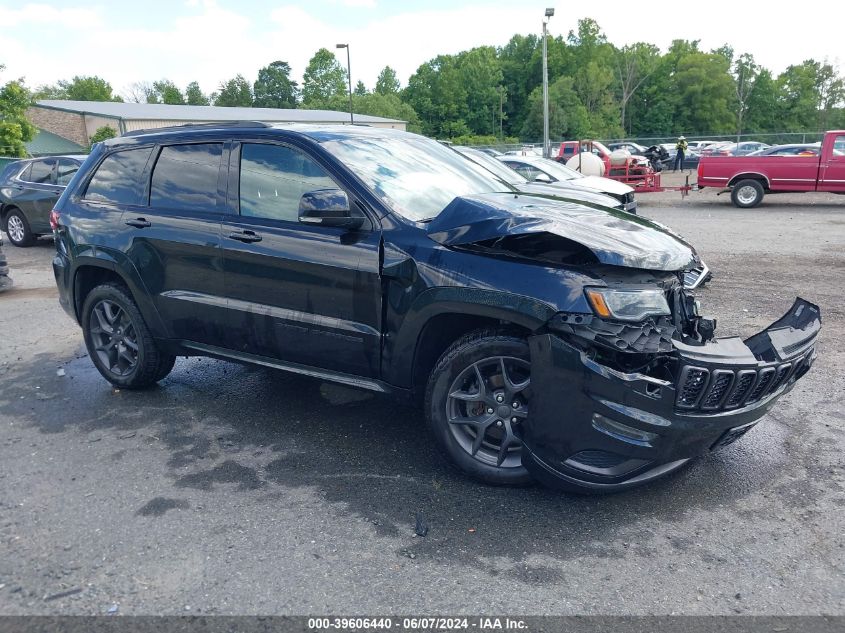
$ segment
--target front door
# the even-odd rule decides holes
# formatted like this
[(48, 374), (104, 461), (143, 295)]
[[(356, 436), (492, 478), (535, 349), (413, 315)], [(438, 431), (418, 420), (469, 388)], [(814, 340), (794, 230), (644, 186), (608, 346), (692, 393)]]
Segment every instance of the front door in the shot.
[(832, 145), (826, 149), (821, 159), (819, 183), (819, 189), (825, 191), (845, 193), (845, 134), (841, 134), (834, 137)]
[[(230, 208), (233, 214), (224, 218), (221, 236), (224, 258), (224, 282), (230, 313), (227, 347), (237, 351), (335, 371), (371, 377), (378, 375), (381, 337), (381, 287), (379, 273), (380, 230), (376, 221), (369, 217), (359, 231), (299, 223), (297, 210), (302, 193), (319, 189), (342, 188), (319, 159), (291, 145), (246, 142), (232, 149), (229, 186)], [(352, 194), (347, 190), (354, 212), (364, 215)]]

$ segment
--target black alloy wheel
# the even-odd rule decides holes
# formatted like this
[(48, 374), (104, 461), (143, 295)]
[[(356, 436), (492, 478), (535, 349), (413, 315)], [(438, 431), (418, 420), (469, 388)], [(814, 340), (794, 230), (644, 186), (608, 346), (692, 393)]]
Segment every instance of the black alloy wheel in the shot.
[(103, 366), (116, 376), (121, 377), (127, 376), (135, 370), (138, 364), (139, 347), (135, 327), (128, 313), (113, 301), (103, 299), (94, 305), (92, 309), (92, 316), (89, 320), (89, 332), (94, 344), (94, 350)]
[(443, 354), (429, 376), (426, 394), (426, 414), (428, 423), (439, 445), (458, 468), (477, 479), (492, 484), (519, 485), (531, 482), (531, 477), (522, 465), (522, 430), (530, 412), (530, 355), (525, 339), (497, 330), (480, 330), (466, 335), (455, 342)]
[(108, 283), (96, 287), (87, 295), (82, 310), (81, 321), (88, 354), (103, 377), (115, 386), (132, 389), (138, 389), (150, 386), (167, 376), (174, 366), (175, 356), (162, 352), (151, 335), (138, 308), (126, 287), (115, 283)]

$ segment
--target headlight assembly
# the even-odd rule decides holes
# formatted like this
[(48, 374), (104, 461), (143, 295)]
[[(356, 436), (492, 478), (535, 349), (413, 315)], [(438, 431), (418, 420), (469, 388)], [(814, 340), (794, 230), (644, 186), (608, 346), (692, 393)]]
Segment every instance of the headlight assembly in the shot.
[(586, 288), (585, 292), (590, 304), (597, 316), (607, 319), (613, 319), (625, 321), (639, 321), (648, 316), (670, 315), (670, 309), (663, 291), (659, 289), (625, 289), (603, 288)]

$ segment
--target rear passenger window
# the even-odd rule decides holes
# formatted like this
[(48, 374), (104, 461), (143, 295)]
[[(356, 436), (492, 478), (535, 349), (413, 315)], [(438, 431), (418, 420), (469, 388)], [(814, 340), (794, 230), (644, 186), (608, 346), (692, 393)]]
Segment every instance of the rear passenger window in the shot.
[(32, 163), (29, 163), (23, 171), (18, 177), (19, 180), (27, 182), (30, 182), (31, 175), (32, 169)]
[(73, 176), (79, 169), (79, 164), (73, 161), (65, 159), (59, 159), (57, 167), (57, 184), (59, 185), (66, 186), (70, 181)]
[(294, 222), (298, 220), (298, 211), (300, 198), (304, 193), (321, 189), (336, 188), (336, 184), (324, 169), (306, 154), (288, 147), (272, 145), (252, 144), (242, 145), (240, 173), (240, 212), (242, 216), (257, 217)]
[(218, 202), (218, 178), (223, 147), (223, 143), (208, 143), (167, 146), (163, 147), (153, 172), (150, 195), (150, 206), (159, 208), (186, 211), (214, 208)]
[(52, 184), (54, 161), (36, 161), (32, 163), (32, 168), (28, 180), (29, 182), (43, 184)]
[(88, 185), (84, 198), (88, 200), (118, 204), (133, 205), (144, 204), (145, 181), (142, 180), (143, 172), (153, 148), (139, 148), (115, 152), (104, 159), (98, 168)]

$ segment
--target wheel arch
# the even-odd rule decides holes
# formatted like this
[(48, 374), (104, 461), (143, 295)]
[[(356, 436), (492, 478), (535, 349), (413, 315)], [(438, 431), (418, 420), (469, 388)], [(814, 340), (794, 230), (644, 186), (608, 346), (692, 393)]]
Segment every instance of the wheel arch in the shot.
[(77, 322), (81, 324), (82, 310), (85, 299), (92, 289), (99, 285), (110, 282), (117, 283), (125, 287), (136, 304), (153, 336), (157, 338), (167, 338), (167, 330), (142, 281), (133, 267), (121, 266), (119, 261), (110, 255), (108, 251), (100, 250), (94, 255), (78, 257), (72, 274), (73, 306)]
[(551, 306), (531, 298), (498, 291), (464, 288), (433, 288), (418, 297), (405, 319), (400, 330), (391, 342), (389, 336), (384, 355), (385, 379), (396, 386), (411, 387), (417, 395), (425, 384), (431, 370), (445, 350), (456, 340), (473, 330), (495, 327), (526, 337), (543, 326), (557, 311)]
[(727, 187), (731, 187), (738, 183), (739, 181), (748, 179), (753, 180), (757, 180), (761, 182), (765, 190), (769, 190), (770, 186), (770, 181), (764, 174), (757, 172), (742, 172), (735, 175), (728, 181)]
[(5, 232), (6, 228), (6, 218), (9, 213), (14, 210), (20, 210), (18, 206), (12, 203), (7, 203), (5, 204), (0, 204), (0, 226)]

